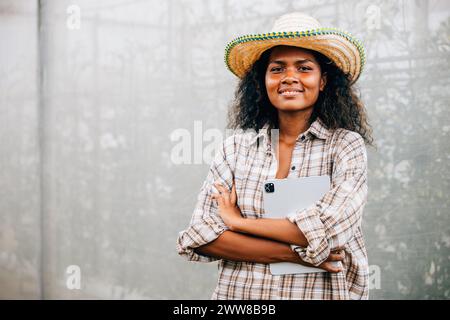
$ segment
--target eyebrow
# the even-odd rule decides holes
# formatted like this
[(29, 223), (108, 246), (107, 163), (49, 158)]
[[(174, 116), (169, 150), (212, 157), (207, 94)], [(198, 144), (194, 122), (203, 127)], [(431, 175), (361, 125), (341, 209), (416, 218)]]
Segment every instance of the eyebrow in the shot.
[[(311, 62), (313, 63), (315, 62), (309, 59), (301, 59), (296, 61), (295, 60), (295, 64), (299, 64), (307, 62)], [(271, 63), (276, 63), (282, 65), (286, 65), (286, 62), (285, 62), (281, 60), (276, 60), (272, 61), (269, 61), (269, 65)]]

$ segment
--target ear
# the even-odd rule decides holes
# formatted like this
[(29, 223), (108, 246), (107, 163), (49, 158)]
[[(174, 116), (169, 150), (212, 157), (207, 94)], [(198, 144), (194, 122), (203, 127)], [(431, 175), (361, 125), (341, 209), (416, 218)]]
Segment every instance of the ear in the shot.
[(325, 72), (323, 73), (322, 73), (320, 81), (320, 85), (319, 90), (322, 91), (323, 91), (326, 85), (327, 81), (327, 73)]

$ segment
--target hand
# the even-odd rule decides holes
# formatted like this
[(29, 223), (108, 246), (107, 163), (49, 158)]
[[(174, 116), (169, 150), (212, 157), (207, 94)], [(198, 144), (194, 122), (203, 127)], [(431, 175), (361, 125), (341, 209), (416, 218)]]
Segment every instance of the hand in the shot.
[(342, 265), (343, 264), (339, 263), (345, 259), (345, 251), (343, 250), (339, 250), (331, 252), (326, 261), (324, 262), (320, 265), (318, 267), (332, 273), (337, 273), (342, 271)]
[(218, 205), (220, 215), (225, 224), (230, 228), (233, 232), (239, 224), (244, 219), (241, 214), (240, 210), (236, 204), (237, 202), (237, 197), (236, 190), (234, 182), (233, 183), (231, 193), (223, 186), (219, 183), (214, 183), (215, 186), (220, 193), (221, 194), (212, 194), (212, 198), (216, 200)]
[(294, 254), (294, 260), (290, 261), (296, 263), (310, 267), (319, 268), (331, 273), (338, 273), (342, 271), (342, 265), (343, 264), (339, 263), (345, 259), (345, 251), (341, 249), (341, 250), (332, 251), (325, 262), (318, 266), (315, 266), (302, 260), (301, 259), (297, 254)]

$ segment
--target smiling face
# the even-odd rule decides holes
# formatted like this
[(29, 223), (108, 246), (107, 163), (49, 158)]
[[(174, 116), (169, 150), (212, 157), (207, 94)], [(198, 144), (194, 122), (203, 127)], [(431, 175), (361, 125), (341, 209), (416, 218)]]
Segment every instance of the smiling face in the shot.
[(318, 98), (320, 91), (322, 91), (326, 84), (326, 75), (322, 74), (320, 66), (317, 60), (311, 52), (301, 48), (285, 46), (274, 47), (271, 53), (265, 75), (265, 83), (268, 97), (272, 105), (280, 111), (304, 111), (311, 112)]

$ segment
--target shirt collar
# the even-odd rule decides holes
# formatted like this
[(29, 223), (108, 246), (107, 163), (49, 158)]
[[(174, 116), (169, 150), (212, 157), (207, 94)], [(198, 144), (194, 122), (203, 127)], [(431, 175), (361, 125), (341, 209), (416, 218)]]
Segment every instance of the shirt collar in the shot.
[[(330, 135), (330, 131), (319, 117), (311, 124), (307, 131), (298, 136), (297, 140), (301, 140), (302, 135), (303, 136), (307, 137), (308, 135), (312, 135), (320, 139), (326, 140)], [(250, 139), (250, 145), (254, 144), (257, 140), (261, 138), (267, 142), (269, 142), (269, 136), (268, 134), (269, 124), (265, 124), (259, 131), (256, 135), (253, 135)]]
[(314, 135), (315, 136), (320, 139), (326, 140), (330, 135), (330, 131), (319, 117), (317, 117), (315, 121), (311, 124), (310, 128), (307, 130), (305, 134), (309, 133)]

